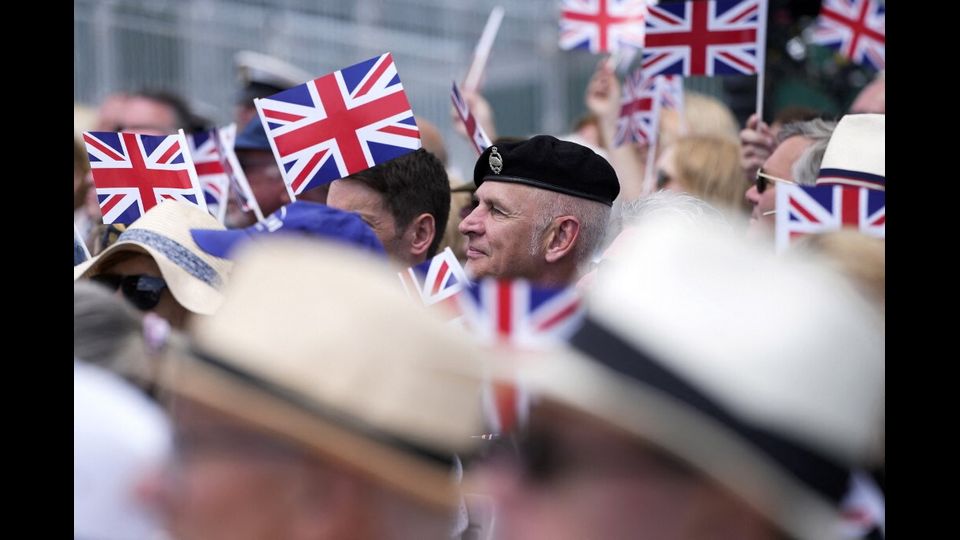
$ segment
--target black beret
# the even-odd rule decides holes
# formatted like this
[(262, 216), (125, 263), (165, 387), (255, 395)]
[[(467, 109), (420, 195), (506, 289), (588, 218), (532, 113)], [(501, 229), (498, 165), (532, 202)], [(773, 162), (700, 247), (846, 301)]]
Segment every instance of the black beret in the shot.
[(610, 206), (619, 193), (620, 187), (615, 171), (607, 160), (585, 146), (546, 135), (537, 135), (527, 140), (493, 145), (483, 152), (476, 163), (474, 170), (474, 182), (478, 188), (484, 181), (513, 182), (600, 202)]

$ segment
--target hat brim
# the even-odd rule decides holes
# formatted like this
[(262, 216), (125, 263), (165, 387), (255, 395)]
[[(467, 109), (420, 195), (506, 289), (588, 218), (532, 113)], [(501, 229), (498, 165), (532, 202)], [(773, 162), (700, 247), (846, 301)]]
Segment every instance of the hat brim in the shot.
[(190, 312), (205, 315), (211, 315), (219, 308), (223, 301), (223, 294), (215, 288), (190, 274), (153, 248), (138, 242), (128, 241), (118, 241), (110, 246), (97, 256), (86, 261), (74, 267), (74, 280), (91, 277), (98, 274), (103, 266), (110, 261), (114, 254), (124, 252), (142, 253), (151, 257), (157, 265), (171, 293), (178, 303)]
[(174, 355), (161, 371), (159, 383), (172, 394), (192, 400), (248, 423), (257, 429), (296, 443), (315, 452), (321, 457), (342, 465), (394, 491), (411, 497), (429, 506), (448, 510), (454, 508), (458, 502), (458, 492), (453, 482), (452, 472), (401, 450), (376, 441), (268, 393), (251, 382), (188, 355)]
[(651, 386), (628, 379), (575, 350), (566, 348), (551, 354), (549, 361), (532, 363), (519, 367), (498, 362), (493, 371), (496, 378), (507, 381), (519, 380), (524, 389), (542, 398), (576, 410), (661, 449), (685, 462), (730, 491), (782, 529), (799, 538), (836, 538), (839, 530), (839, 513), (831, 502), (795, 479), (779, 465), (720, 423)]

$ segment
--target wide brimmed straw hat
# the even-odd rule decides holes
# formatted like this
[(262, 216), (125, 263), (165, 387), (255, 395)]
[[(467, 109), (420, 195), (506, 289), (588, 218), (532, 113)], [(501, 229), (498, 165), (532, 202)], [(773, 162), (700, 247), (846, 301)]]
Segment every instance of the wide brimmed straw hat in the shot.
[(839, 502), (847, 487), (849, 467), (875, 457), (883, 423), (884, 341), (879, 316), (840, 277), (808, 262), (784, 261), (715, 230), (694, 230), (676, 220), (644, 224), (620, 260), (611, 262), (587, 298), (588, 319), (568, 346), (540, 362), (527, 364), (519, 371), (520, 381), (534, 396), (584, 413), (677, 456), (748, 503), (771, 522), (794, 537), (820, 540), (837, 536)]
[(232, 264), (229, 260), (210, 255), (197, 246), (190, 233), (190, 229), (225, 229), (211, 214), (196, 206), (182, 201), (165, 201), (146, 212), (143, 216), (132, 223), (119, 237), (117, 241), (96, 257), (74, 267), (75, 279), (91, 277), (99, 274), (118, 252), (139, 252), (150, 256), (156, 263), (173, 296), (180, 305), (194, 313), (206, 315), (214, 313), (223, 301), (221, 290), (227, 281)]
[(482, 432), (478, 349), (473, 346), (468, 335), (433, 318), (404, 295), (393, 268), (369, 254), (312, 239), (277, 236), (240, 248), (223, 307), (213, 316), (192, 322), (193, 353), (173, 360), (160, 383), (171, 392), (234, 416), (265, 432), (308, 448), (319, 456), (373, 480), (390, 489), (431, 506), (453, 507), (458, 500), (452, 474), (452, 455), (469, 455), (479, 441), (471, 436)]

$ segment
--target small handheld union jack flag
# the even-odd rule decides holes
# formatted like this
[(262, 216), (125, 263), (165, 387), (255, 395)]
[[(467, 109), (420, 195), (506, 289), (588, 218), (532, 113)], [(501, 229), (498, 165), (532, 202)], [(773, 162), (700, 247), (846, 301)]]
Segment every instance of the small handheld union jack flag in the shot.
[(483, 129), (476, 120), (462, 96), (455, 81), (453, 81), (451, 99), (458, 114), (465, 127), (466, 131), (471, 142), (478, 154), (482, 154), (485, 149), (493, 144)]
[(96, 132), (84, 132), (83, 136), (104, 223), (130, 224), (163, 200), (182, 200), (198, 206), (206, 211), (206, 205), (189, 152), (185, 134), (181, 129), (178, 134), (163, 136), (145, 135), (130, 133)]
[[(582, 325), (584, 310), (579, 294), (572, 288), (537, 288), (523, 280), (497, 280), (488, 278), (471, 286), (457, 297), (465, 327), (490, 347), (506, 346), (516, 349), (539, 349), (569, 338)], [(525, 419), (530, 400), (520, 383), (497, 380), (485, 384), (482, 400), (485, 416), (492, 430), (497, 433), (509, 432)]]
[(217, 129), (204, 131), (187, 134), (187, 139), (197, 175), (209, 212), (223, 224), (226, 210), (230, 181), (224, 165), (225, 159), (221, 154), (217, 138)]
[(661, 74), (696, 75), (751, 75), (763, 70), (766, 20), (766, 0), (690, 0), (679, 3), (665, 3), (650, 7), (647, 19), (645, 43), (642, 58), (642, 67), (646, 78)]
[(560, 48), (566, 50), (585, 48), (595, 54), (617, 51), (621, 47), (643, 48), (644, 44), (644, 21), (647, 14), (647, 0), (563, 0), (560, 22)]
[(876, 69), (883, 69), (885, 65), (885, 8), (882, 0), (824, 0), (811, 37), (811, 43), (822, 45), (835, 49), (844, 57), (858, 64), (871, 66)]
[(781, 252), (787, 249), (796, 238), (810, 234), (824, 233), (847, 227), (854, 227), (864, 234), (885, 239), (885, 192), (873, 189), (834, 185), (822, 186), (807, 186), (781, 185), (776, 188), (776, 221), (775, 230), (777, 251)]
[(302, 192), (358, 172), (416, 150), (421, 147), (419, 131), (390, 52), (321, 77), (255, 102), (262, 122), (292, 199)]
[(658, 116), (655, 79), (644, 79), (640, 69), (635, 69), (626, 79), (623, 86), (621, 105), (614, 142), (616, 147), (631, 142), (642, 144), (649, 144), (657, 123)]
[(400, 280), (409, 296), (419, 299), (424, 305), (428, 306), (436, 304), (452, 298), (467, 287), (470, 283), (465, 271), (451, 249), (447, 247), (442, 252), (425, 262), (399, 273)]
[(583, 310), (579, 294), (573, 288), (543, 288), (535, 287), (525, 280), (504, 280), (486, 279), (471, 286), (458, 298), (466, 326), (483, 341), (491, 345), (506, 344), (521, 348), (537, 348), (568, 338), (582, 322)]

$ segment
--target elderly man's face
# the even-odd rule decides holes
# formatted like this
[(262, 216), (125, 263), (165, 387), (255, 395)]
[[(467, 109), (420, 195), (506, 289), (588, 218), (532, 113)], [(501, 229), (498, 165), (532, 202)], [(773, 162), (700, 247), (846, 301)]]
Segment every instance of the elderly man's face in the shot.
[(587, 538), (681, 540), (709, 537), (744, 538), (764, 538), (766, 525), (748, 511), (743, 514), (746, 519), (737, 518), (738, 529), (732, 532), (718, 515), (739, 515), (744, 511), (738, 502), (691, 470), (634, 438), (602, 422), (567, 409), (548, 404), (533, 408), (528, 433), (521, 438), (518, 451), (501, 449), (473, 472), (479, 490), (493, 498), (496, 515), (495, 536), (503, 540), (546, 538), (558, 540)]
[(244, 423), (207, 407), (178, 398), (174, 403), (172, 415), (176, 429), (176, 459), (162, 485), (159, 502), (170, 532), (179, 540), (245, 540), (294, 537), (301, 493), (306, 492), (305, 465), (307, 457), (294, 447), (256, 431)]
[(478, 203), (475, 209), (460, 222), (459, 232), (467, 236), (466, 268), (475, 278), (492, 277), (504, 277), (536, 279), (543, 264), (543, 246), (534, 246), (535, 253), (530, 253), (539, 213), (548, 209), (538, 208), (536, 188), (518, 184), (492, 181), (486, 181), (476, 190), (475, 196)]
[[(775, 213), (776, 191), (778, 182), (772, 180), (767, 186), (763, 193), (759, 193), (756, 183), (747, 190), (745, 195), (747, 199), (753, 206), (747, 234), (751, 238), (773, 238), (776, 217)], [(803, 136), (793, 136), (780, 143), (764, 163), (761, 170), (768, 175), (786, 180), (793, 180), (792, 166), (802, 154), (814, 141)]]

